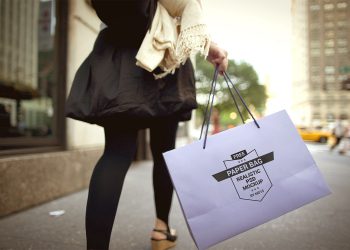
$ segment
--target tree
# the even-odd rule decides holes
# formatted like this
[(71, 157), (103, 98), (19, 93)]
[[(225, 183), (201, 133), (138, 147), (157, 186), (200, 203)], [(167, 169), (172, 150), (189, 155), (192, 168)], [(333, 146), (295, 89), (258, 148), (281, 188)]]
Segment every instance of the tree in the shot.
[[(229, 60), (229, 64), (227, 72), (252, 112), (255, 114), (261, 115), (264, 110), (267, 97), (265, 86), (260, 84), (257, 73), (251, 65), (245, 62), (236, 63), (234, 60)], [(214, 104), (215, 108), (220, 111), (221, 117), (221, 124), (226, 125), (232, 124), (235, 125), (242, 123), (235, 106), (231, 95), (226, 83), (223, 78), (219, 75), (218, 79)], [(204, 116), (205, 109), (210, 89), (211, 82), (214, 74), (214, 67), (201, 56), (197, 54), (196, 61), (196, 70), (197, 86), (198, 100), (200, 113)], [(237, 95), (235, 95), (237, 102), (245, 120), (249, 118), (249, 114), (240, 101)], [(234, 91), (231, 85), (229, 86), (234, 94)]]

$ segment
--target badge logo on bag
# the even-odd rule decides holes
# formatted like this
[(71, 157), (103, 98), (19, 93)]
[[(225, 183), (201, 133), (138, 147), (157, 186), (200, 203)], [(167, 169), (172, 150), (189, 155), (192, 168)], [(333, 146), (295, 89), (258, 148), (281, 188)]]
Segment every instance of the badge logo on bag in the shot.
[(274, 153), (272, 152), (266, 154), (261, 156), (258, 155), (255, 149), (248, 153), (244, 150), (238, 152), (231, 155), (232, 160), (227, 160), (223, 161), (225, 165), (226, 170), (220, 172), (213, 175), (214, 178), (219, 182), (229, 179), (231, 179), (233, 185), (240, 199), (247, 200), (258, 201), (262, 201), (272, 186), (271, 181), (263, 165), (274, 160)]

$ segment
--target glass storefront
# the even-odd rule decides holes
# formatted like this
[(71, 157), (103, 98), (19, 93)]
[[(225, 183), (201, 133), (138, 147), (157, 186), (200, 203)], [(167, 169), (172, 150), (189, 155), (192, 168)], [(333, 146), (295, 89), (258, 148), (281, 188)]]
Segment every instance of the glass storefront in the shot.
[(59, 144), (59, 138), (63, 117), (60, 116), (60, 105), (65, 96), (63, 92), (65, 83), (61, 80), (59, 63), (62, 59), (61, 41), (58, 22), (60, 17), (57, 4), (61, 1), (53, 0), (0, 0), (0, 119), (0, 151), (11, 149), (52, 145)]

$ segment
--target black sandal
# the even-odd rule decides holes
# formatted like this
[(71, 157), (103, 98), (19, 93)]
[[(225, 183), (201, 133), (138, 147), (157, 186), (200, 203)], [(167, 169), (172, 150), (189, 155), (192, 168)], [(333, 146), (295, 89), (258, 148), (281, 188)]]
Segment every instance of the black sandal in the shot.
[(170, 230), (168, 227), (168, 230), (153, 229), (153, 231), (161, 233), (165, 235), (167, 237), (164, 239), (157, 239), (151, 238), (152, 246), (152, 250), (165, 250), (175, 246), (176, 244), (177, 236), (175, 232), (175, 230)]

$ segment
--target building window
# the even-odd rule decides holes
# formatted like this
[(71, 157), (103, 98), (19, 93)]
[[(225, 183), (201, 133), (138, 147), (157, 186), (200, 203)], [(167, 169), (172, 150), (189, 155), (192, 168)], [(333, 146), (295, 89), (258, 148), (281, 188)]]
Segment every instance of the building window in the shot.
[(314, 30), (311, 30), (310, 34), (311, 38), (311, 40), (318, 41), (320, 37), (320, 33), (318, 29)]
[(335, 26), (334, 23), (335, 22), (326, 22), (325, 25), (326, 28), (333, 28)]
[(320, 49), (311, 49), (311, 55), (314, 56), (319, 56), (320, 54)]
[(326, 75), (325, 80), (327, 83), (331, 83), (335, 82), (335, 77), (333, 76), (327, 76)]
[(347, 38), (347, 27), (338, 27), (337, 32), (337, 38)]
[(330, 3), (329, 4), (325, 4), (324, 7), (324, 9), (327, 11), (335, 9), (334, 8), (334, 4)]
[(327, 38), (334, 38), (335, 34), (336, 33), (332, 30), (329, 30), (325, 32), (326, 39)]
[(326, 48), (324, 52), (326, 56), (327, 55), (333, 55), (335, 53), (334, 48)]
[(320, 64), (320, 62), (319, 57), (312, 57), (310, 61), (311, 61), (311, 65), (316, 66)]
[(310, 43), (310, 47), (313, 48), (320, 48), (320, 41), (311, 41)]
[(332, 113), (327, 113), (326, 118), (328, 122), (333, 122), (335, 119), (335, 115)]
[(347, 22), (342, 20), (341, 21), (337, 21), (337, 26), (340, 27), (346, 27), (347, 26)]
[(321, 89), (321, 85), (320, 82), (312, 82), (312, 88), (315, 90), (320, 90)]
[(334, 47), (335, 44), (334, 39), (329, 39), (325, 41), (325, 47)]
[(324, 15), (326, 22), (333, 21), (334, 19), (334, 13), (330, 12), (332, 13), (327, 13)]
[(310, 24), (310, 29), (320, 29), (320, 23), (319, 22), (315, 22)]
[(333, 66), (326, 66), (324, 70), (326, 74), (334, 74), (335, 72), (335, 67)]
[(337, 8), (340, 9), (345, 9), (347, 7), (347, 3), (345, 2), (341, 2), (337, 3)]
[(347, 79), (347, 75), (339, 75), (338, 77), (338, 81), (341, 82)]
[(338, 53), (339, 68), (343, 70), (343, 73), (350, 73), (350, 69), (349, 60), (347, 55), (339, 54)]
[(6, 1), (0, 0), (1, 7), (0, 24), (1, 29), (0, 36), (0, 154), (3, 150), (60, 145), (61, 141), (64, 123), (62, 112), (62, 103), (65, 98), (63, 78), (64, 66), (64, 34), (58, 32), (63, 22), (64, 16), (60, 14), (65, 1), (43, 0)]
[[(321, 114), (317, 112), (316, 112), (312, 114), (312, 119), (319, 120), (317, 119), (321, 119)], [(316, 105), (315, 105), (315, 107), (320, 107)], [(315, 104), (317, 104), (316, 102)]]
[(311, 70), (312, 75), (319, 75), (320, 73), (320, 68), (317, 66), (313, 66), (312, 65)]
[(338, 12), (337, 15), (337, 19), (340, 20), (346, 20), (347, 18), (347, 13), (344, 11), (340, 11), (342, 12)]
[[(327, 84), (326, 82), (327, 88), (327, 90), (339, 90), (338, 84), (335, 82), (328, 82)], [(331, 99), (328, 104), (328, 106), (333, 105), (334, 105), (335, 101), (336, 100), (331, 101)]]
[(343, 29), (339, 29), (337, 32), (337, 37), (341, 39), (346, 39), (348, 34), (347, 31), (348, 30)]
[[(339, 117), (340, 117), (340, 119), (344, 120), (348, 120), (349, 119), (349, 115), (346, 113), (341, 113)], [(341, 106), (344, 107), (344, 105)]]
[(319, 12), (312, 12), (310, 16), (311, 21), (314, 23), (318, 22), (320, 17)]
[(325, 57), (325, 65), (334, 65), (336, 61), (334, 56), (329, 56)]
[(344, 54), (348, 53), (348, 49), (346, 48), (338, 48), (337, 51), (339, 54)]
[(321, 79), (321, 77), (316, 75), (315, 75), (311, 77), (311, 81), (314, 83), (319, 83)]
[[(327, 98), (324, 103), (325, 103), (327, 108), (332, 108), (334, 106), (335, 102), (335, 101), (331, 96), (328, 100)], [(329, 85), (327, 86), (328, 90), (332, 90), (334, 89), (333, 86)]]
[(311, 6), (310, 4), (310, 10), (312, 11), (316, 11), (320, 10), (320, 5), (316, 4), (312, 4)]
[(346, 39), (338, 39), (337, 41), (337, 45), (340, 47), (346, 47), (347, 45), (348, 44)]

